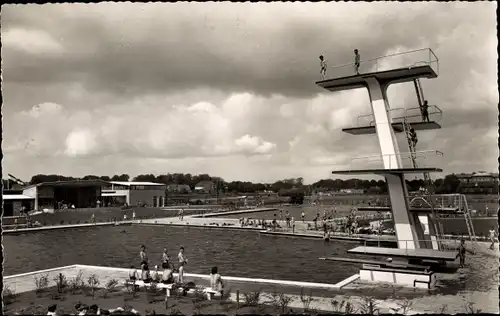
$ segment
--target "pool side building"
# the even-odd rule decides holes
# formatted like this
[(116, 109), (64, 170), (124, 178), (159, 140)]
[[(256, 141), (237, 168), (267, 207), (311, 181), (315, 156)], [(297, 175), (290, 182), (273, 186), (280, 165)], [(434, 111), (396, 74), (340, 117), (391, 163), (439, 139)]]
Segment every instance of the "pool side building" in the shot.
[(103, 189), (102, 196), (104, 205), (108, 205), (109, 203), (116, 204), (126, 204), (130, 206), (141, 206), (164, 207), (166, 204), (166, 196), (167, 188), (166, 184), (149, 182), (131, 182), (109, 181)]

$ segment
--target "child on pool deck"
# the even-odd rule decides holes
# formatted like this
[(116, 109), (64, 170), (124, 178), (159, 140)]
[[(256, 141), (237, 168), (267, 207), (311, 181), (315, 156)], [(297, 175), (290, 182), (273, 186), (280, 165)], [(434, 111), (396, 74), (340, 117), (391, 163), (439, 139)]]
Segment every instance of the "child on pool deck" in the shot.
[(218, 273), (218, 269), (215, 265), (215, 267), (212, 267), (210, 277), (210, 285), (211, 289), (215, 291), (221, 293), (219, 294), (223, 295), (223, 291), (224, 285), (221, 275)]

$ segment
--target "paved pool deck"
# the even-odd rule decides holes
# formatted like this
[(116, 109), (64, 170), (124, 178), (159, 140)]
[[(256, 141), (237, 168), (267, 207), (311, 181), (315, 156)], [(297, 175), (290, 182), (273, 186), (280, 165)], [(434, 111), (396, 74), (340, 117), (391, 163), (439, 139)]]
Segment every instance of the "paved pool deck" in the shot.
[[(360, 308), (365, 298), (369, 297), (373, 298), (381, 313), (394, 313), (405, 301), (411, 303), (411, 311), (407, 314), (434, 313), (441, 313), (443, 305), (447, 305), (446, 313), (466, 313), (464, 303), (469, 302), (475, 303), (475, 307), (481, 309), (483, 313), (498, 313), (498, 293), (497, 289), (485, 292), (473, 291), (463, 291), (453, 295), (446, 295), (434, 294), (427, 290), (421, 290), (369, 283), (359, 281), (357, 275), (352, 276), (347, 282), (353, 282), (349, 284), (331, 284), (243, 278), (223, 275), (226, 285), (226, 289), (230, 289), (232, 301), (237, 301), (237, 293), (239, 293), (239, 301), (243, 303), (243, 293), (258, 291), (262, 293), (263, 301), (268, 300), (269, 294), (276, 292), (283, 293), (292, 298), (290, 308), (304, 308), (301, 299), (301, 291), (306, 296), (311, 295), (313, 299), (310, 307), (322, 311), (329, 312), (333, 311), (331, 301), (349, 300), (356, 308)], [(53, 280), (60, 272), (70, 279), (75, 278), (80, 271), (83, 275), (84, 280), (94, 273), (99, 278), (101, 288), (111, 279), (122, 280), (128, 278), (129, 269), (110, 267), (79, 265), (68, 266), (3, 277), (4, 284), (16, 293), (21, 293), (35, 290), (35, 278), (48, 274), (49, 286), (56, 286)], [(185, 280), (194, 282), (198, 285), (209, 286), (209, 275), (205, 275), (185, 273)]]

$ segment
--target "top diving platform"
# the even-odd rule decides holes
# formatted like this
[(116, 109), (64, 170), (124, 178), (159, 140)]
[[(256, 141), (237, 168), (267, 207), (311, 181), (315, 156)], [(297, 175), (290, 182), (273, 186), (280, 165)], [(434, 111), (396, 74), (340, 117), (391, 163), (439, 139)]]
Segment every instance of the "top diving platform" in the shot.
[(407, 82), (420, 78), (437, 78), (439, 71), (439, 60), (431, 49), (427, 48), (403, 53), (398, 53), (384, 56), (368, 60), (361, 60), (359, 70), (359, 75), (355, 73), (354, 63), (333, 67), (334, 76), (316, 82), (317, 85), (325, 89), (333, 92), (368, 87), (364, 79), (368, 77), (375, 77), (378, 81), (386, 84)]

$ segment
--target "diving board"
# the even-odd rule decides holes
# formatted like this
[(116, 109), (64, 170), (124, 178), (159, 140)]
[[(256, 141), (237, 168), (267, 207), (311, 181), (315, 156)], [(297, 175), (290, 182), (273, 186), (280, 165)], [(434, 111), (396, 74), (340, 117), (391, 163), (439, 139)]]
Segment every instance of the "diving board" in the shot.
[[(392, 209), (391, 207), (375, 206), (364, 206), (362, 207), (356, 207), (357, 211), (391, 211)], [(410, 213), (411, 212), (420, 213), (432, 213), (432, 209), (428, 207), (413, 207), (409, 208)], [(450, 213), (457, 212), (459, 208), (445, 207), (436, 207), (435, 206), (434, 211), (446, 213)]]
[[(349, 134), (354, 135), (363, 135), (376, 134), (376, 130), (375, 126), (361, 126), (359, 127), (343, 128), (342, 131)], [(441, 125), (436, 122), (433, 121), (429, 122), (421, 122), (411, 123), (411, 127), (415, 129), (415, 131), (429, 130), (440, 129)], [(391, 124), (395, 133), (402, 133), (404, 129), (403, 128), (403, 122), (395, 122)]]
[(379, 82), (387, 84), (394, 83), (399, 83), (411, 81), (418, 78), (436, 78), (437, 74), (429, 64), (419, 66), (407, 67), (392, 69), (384, 71), (378, 71), (348, 76), (317, 81), (316, 84), (321, 87), (332, 92), (346, 90), (362, 88), (367, 88), (367, 84), (365, 78), (370, 77), (376, 78)]
[(332, 174), (336, 174), (339, 175), (341, 174), (348, 175), (376, 174), (379, 175), (395, 174), (398, 175), (412, 173), (423, 173), (440, 172), (444, 171), (440, 168), (397, 168), (393, 169), (362, 169), (352, 170), (332, 171)]
[(361, 246), (354, 248), (347, 251), (348, 253), (359, 254), (377, 255), (384, 256), (396, 257), (416, 259), (439, 260), (454, 261), (456, 257), (456, 253), (450, 252), (441, 251), (432, 249), (410, 249), (394, 248), (390, 248), (370, 247)]

